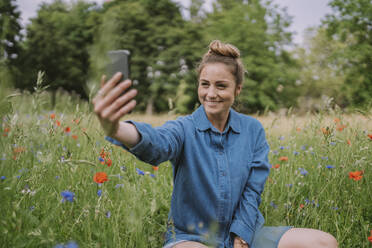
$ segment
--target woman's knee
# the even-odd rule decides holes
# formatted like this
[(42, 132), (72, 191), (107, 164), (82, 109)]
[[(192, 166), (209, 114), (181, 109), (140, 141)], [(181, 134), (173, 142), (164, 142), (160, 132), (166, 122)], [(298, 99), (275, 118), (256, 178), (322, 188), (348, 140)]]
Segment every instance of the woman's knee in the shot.
[(208, 248), (208, 247), (200, 243), (191, 241), (186, 241), (175, 245), (175, 246), (172, 247), (174, 248)]
[(294, 228), (287, 231), (282, 237), (279, 242), (278, 248), (300, 248), (298, 247), (305, 248), (311, 247), (326, 248), (337, 248), (338, 246), (337, 240), (330, 234), (319, 230), (303, 228)]

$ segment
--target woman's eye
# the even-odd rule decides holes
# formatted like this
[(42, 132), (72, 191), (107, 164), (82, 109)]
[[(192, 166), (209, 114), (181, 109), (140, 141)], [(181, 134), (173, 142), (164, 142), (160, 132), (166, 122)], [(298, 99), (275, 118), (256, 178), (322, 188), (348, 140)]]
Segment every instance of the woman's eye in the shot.
[(218, 85), (216, 86), (220, 89), (225, 89), (226, 87), (226, 85)]
[(210, 85), (206, 82), (201, 82), (200, 84), (203, 86), (207, 86)]

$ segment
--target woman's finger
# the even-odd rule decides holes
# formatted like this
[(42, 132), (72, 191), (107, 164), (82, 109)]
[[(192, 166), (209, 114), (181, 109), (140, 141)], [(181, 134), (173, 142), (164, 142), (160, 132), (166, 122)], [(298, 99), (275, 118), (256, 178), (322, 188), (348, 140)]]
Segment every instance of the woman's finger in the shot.
[(101, 80), (101, 89), (104, 85), (106, 80), (106, 75), (102, 75)]
[[(122, 82), (109, 91), (100, 101), (96, 103), (95, 108), (98, 112), (103, 111), (107, 108), (114, 102), (130, 87), (131, 83), (131, 81), (129, 80), (125, 80), (127, 81)], [(102, 112), (103, 116), (108, 116), (107, 113), (103, 113)]]
[[(111, 89), (115, 87), (115, 85), (119, 82), (122, 77), (122, 73), (119, 72), (117, 73), (105, 83), (104, 79), (102, 82), (102, 77), (101, 80), (101, 89), (99, 90), (97, 95), (103, 97), (107, 95), (111, 90)], [(107, 78), (103, 78), (105, 79)]]
[(136, 104), (136, 100), (133, 99), (121, 108), (115, 113), (114, 113), (112, 117), (111, 116), (112, 121), (116, 121), (120, 120), (120, 118), (129, 113), (135, 108)]
[(107, 118), (113, 114), (117, 109), (121, 108), (128, 102), (134, 98), (137, 94), (137, 90), (133, 89), (123, 95), (118, 98), (116, 97), (114, 101), (102, 111), (101, 116), (103, 118)]

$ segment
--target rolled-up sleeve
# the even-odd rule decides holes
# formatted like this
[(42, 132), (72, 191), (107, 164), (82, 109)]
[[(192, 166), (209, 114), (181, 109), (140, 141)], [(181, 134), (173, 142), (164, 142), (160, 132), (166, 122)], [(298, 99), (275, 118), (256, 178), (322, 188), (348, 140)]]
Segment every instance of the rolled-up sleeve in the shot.
[(105, 137), (106, 140), (116, 145), (120, 146), (134, 155), (139, 159), (143, 161), (152, 165), (158, 165), (163, 162), (168, 160), (172, 160), (177, 158), (182, 149), (184, 137), (184, 132), (182, 124), (182, 121), (178, 120), (168, 121), (163, 125), (159, 127), (153, 128), (151, 125), (144, 123), (132, 121), (127, 122), (134, 125), (138, 131), (141, 137), (140, 141), (138, 144), (131, 148), (126, 147), (125, 145), (114, 139), (110, 137)]
[(261, 202), (261, 195), (264, 189), (264, 186), (270, 171), (270, 166), (268, 160), (269, 147), (266, 140), (264, 129), (261, 127), (256, 143), (251, 164), (250, 173), (245, 185), (243, 192), (238, 205), (235, 210), (233, 220), (230, 229), (230, 233), (232, 238), (236, 235), (243, 239), (251, 246), (257, 225), (261, 225), (259, 218), (263, 218), (258, 208)]

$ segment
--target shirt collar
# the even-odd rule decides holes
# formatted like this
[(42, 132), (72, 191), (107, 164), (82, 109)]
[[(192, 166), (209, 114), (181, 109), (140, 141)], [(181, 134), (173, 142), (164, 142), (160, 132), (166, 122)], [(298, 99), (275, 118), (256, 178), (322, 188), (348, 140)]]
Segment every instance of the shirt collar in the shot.
[[(205, 112), (203, 105), (201, 105), (192, 115), (197, 128), (201, 131), (205, 131), (209, 129), (213, 129), (211, 123), (208, 119)], [(225, 130), (229, 131), (230, 127), (234, 132), (239, 133), (241, 128), (240, 126), (239, 115), (236, 111), (230, 108), (230, 111), (227, 125)]]

